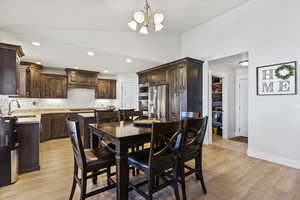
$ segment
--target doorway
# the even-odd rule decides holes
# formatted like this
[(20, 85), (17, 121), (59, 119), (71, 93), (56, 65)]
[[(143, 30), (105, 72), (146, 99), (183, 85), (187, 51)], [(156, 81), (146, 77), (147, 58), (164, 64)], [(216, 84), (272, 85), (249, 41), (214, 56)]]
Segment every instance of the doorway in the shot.
[(223, 83), (224, 81), (222, 77), (218, 77), (213, 75), (212, 78), (212, 84), (211, 82), (212, 88), (211, 94), (212, 106), (212, 136), (213, 141), (219, 140), (223, 138), (225, 135), (223, 131), (224, 130), (223, 123), (223, 97), (224, 97), (223, 90)]
[(248, 60), (248, 54), (246, 53), (236, 55), (209, 61), (208, 62), (209, 78), (208, 97), (209, 106), (208, 106), (210, 115), (209, 118), (209, 143), (241, 152), (246, 153), (248, 146), (248, 92), (248, 66), (243, 66), (239, 63), (244, 60)]

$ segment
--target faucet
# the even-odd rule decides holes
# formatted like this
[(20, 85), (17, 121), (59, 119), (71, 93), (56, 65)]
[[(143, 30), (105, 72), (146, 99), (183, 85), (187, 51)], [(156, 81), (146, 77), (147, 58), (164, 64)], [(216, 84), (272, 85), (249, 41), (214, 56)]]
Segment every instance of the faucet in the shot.
[(12, 103), (12, 102), (16, 102), (19, 109), (21, 106), (18, 100), (14, 99), (15, 100), (11, 100), (9, 103), (9, 108), (8, 115), (11, 115), (12, 113), (11, 107)]

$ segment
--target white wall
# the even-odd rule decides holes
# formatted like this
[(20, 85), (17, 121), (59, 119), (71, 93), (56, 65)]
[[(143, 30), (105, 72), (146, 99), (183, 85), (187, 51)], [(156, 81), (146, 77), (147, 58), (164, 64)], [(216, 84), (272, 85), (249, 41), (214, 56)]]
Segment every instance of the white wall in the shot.
[(299, 95), (285, 96), (256, 96), (256, 67), (275, 63), (279, 63), (287, 61), (300, 61), (300, 42), (299, 38), (300, 28), (300, 16), (299, 12), (300, 6), (300, 1), (296, 0), (253, 0), (248, 3), (232, 11), (209, 22), (182, 34), (182, 56), (188, 56), (207, 59), (224, 57), (228, 55), (233, 55), (242, 52), (249, 52), (249, 125), (249, 140), (248, 153), (249, 155), (284, 164), (293, 167), (300, 168), (300, 154), (299, 147), (300, 136), (299, 132), (300, 128), (299, 117), (300, 112)]

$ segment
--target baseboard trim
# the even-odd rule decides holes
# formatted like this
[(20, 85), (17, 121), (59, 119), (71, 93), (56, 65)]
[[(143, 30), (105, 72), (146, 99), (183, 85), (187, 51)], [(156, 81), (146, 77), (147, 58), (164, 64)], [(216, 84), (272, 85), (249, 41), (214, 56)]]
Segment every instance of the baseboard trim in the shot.
[(295, 160), (279, 156), (271, 155), (273, 154), (268, 154), (260, 152), (258, 152), (251, 150), (248, 149), (247, 154), (248, 156), (264, 160), (272, 162), (283, 165), (294, 168), (299, 169), (300, 169), (300, 161)]

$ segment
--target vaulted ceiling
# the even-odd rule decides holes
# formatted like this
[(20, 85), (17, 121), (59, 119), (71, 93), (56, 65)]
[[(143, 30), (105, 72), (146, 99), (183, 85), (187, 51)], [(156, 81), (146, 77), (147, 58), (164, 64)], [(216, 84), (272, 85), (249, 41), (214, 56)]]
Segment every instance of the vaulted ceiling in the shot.
[[(154, 33), (147, 35), (142, 35), (138, 33), (130, 31), (127, 24), (132, 17), (134, 11), (142, 9), (144, 4), (144, 0), (28, 0), (24, 1), (16, 0), (0, 0), (0, 41), (21, 44), (24, 48), (26, 55), (25, 60), (36, 61), (42, 61), (46, 66), (61, 67), (79, 67), (83, 69), (96, 70), (100, 71), (107, 70), (115, 74), (136, 72), (177, 58), (180, 56), (180, 34), (185, 31), (193, 27), (206, 22), (236, 7), (249, 1), (250, 0), (191, 0), (187, 1), (179, 0), (149, 0), (153, 10), (164, 13), (166, 18), (165, 23), (165, 29), (160, 33)], [(32, 46), (31, 41), (37, 41), (41, 43), (40, 47)], [(95, 56), (91, 57), (87, 56), (88, 51), (95, 51)], [(134, 61), (129, 64), (125, 63), (126, 58), (130, 58)]]

